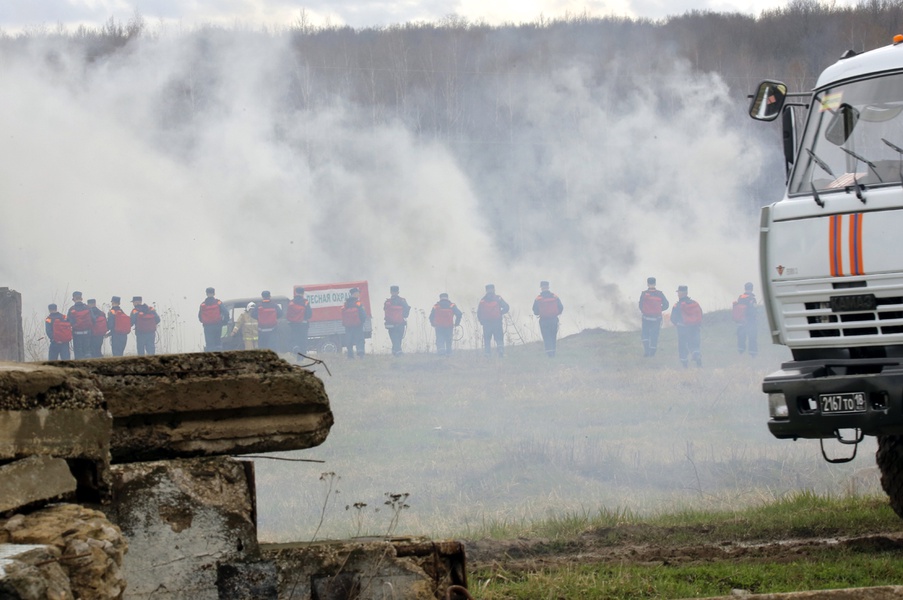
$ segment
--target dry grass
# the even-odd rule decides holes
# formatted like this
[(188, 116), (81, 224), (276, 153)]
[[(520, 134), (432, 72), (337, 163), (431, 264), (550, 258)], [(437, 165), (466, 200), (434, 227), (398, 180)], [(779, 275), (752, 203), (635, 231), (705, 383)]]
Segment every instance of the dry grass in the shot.
[[(786, 349), (763, 344), (763, 354), (755, 360), (734, 351), (733, 325), (715, 314), (703, 332), (704, 369), (683, 370), (677, 361), (673, 329), (663, 330), (659, 357), (642, 359), (638, 333), (590, 331), (562, 340), (556, 359), (546, 359), (537, 343), (509, 348), (506, 358), (485, 358), (479, 351), (462, 351), (448, 359), (428, 354), (409, 354), (399, 358), (374, 354), (359, 362), (337, 357), (328, 360), (332, 376), (319, 372), (325, 381), (337, 422), (324, 445), (292, 456), (327, 460), (325, 465), (258, 460), (260, 536), (267, 541), (310, 540), (322, 519), (317, 538), (386, 533), (473, 536), (516, 523), (526, 527), (537, 520), (605, 511), (651, 514), (688, 509), (721, 510), (753, 506), (803, 490), (835, 495), (878, 492), (871, 440), (850, 465), (828, 465), (821, 460), (816, 441), (777, 441), (767, 432), (765, 396), (760, 392), (761, 379), (788, 357)], [(401, 515), (383, 505), (387, 494), (411, 494)], [(318, 478), (325, 470), (338, 474), (334, 489), (328, 490)]]

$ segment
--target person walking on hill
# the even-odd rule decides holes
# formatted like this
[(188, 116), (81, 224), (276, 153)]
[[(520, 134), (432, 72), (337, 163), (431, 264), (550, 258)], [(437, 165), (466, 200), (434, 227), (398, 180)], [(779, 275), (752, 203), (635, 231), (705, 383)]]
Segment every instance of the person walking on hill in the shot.
[(452, 302), (450, 301), (447, 293), (441, 293), (439, 297), (439, 301), (434, 305), (429, 316), (430, 324), (434, 327), (436, 335), (437, 354), (441, 355), (450, 356), (452, 352), (453, 332), (455, 327), (459, 326), (463, 315), (459, 308)]
[(252, 311), (252, 316), (257, 320), (258, 328), (258, 344), (261, 349), (267, 349), (276, 350), (276, 332), (278, 324), (278, 320), (284, 315), (281, 306), (271, 299), (271, 292), (265, 289), (261, 294), (262, 299)]
[(390, 288), (390, 298), (387, 299), (384, 304), (385, 326), (388, 331), (392, 346), (392, 353), (395, 357), (402, 355), (402, 341), (404, 337), (406, 328), (406, 319), (408, 318), (411, 308), (408, 304), (405, 298), (399, 296), (399, 285), (392, 285)]
[(700, 343), (701, 326), (703, 313), (699, 304), (688, 296), (688, 286), (680, 285), (677, 290), (678, 300), (673, 307), (670, 318), (672, 323), (677, 327), (678, 339), (678, 349), (680, 361), (684, 368), (688, 368), (688, 361), (692, 358), (696, 363), (697, 367), (702, 367)]
[(669, 303), (663, 292), (656, 289), (656, 277), (647, 277), (647, 290), (642, 292), (639, 301), (639, 307), (642, 317), (641, 337), (644, 349), (644, 357), (650, 357), (655, 355), (662, 322), (662, 315), (669, 307)]
[(161, 320), (154, 308), (144, 303), (141, 296), (134, 296), (132, 300), (133, 306), (130, 317), (131, 323), (135, 330), (137, 353), (140, 357), (146, 355), (151, 356), (156, 354), (155, 341), (157, 327)]
[(737, 324), (737, 338), (738, 350), (740, 354), (748, 350), (750, 357), (754, 357), (758, 354), (757, 335), (757, 301), (753, 291), (753, 283), (747, 282), (744, 287), (744, 291), (733, 304), (732, 315), (734, 320)]
[(200, 304), (198, 315), (198, 319), (202, 323), (205, 339), (205, 351), (222, 351), (222, 339), (223, 325), (228, 322), (228, 313), (222, 302), (215, 297), (215, 288), (209, 287), (205, 290), (206, 296), (205, 300)]
[(367, 315), (360, 299), (360, 291), (356, 286), (350, 290), (342, 310), (342, 323), (345, 330), (345, 345), (347, 349), (347, 357), (352, 360), (355, 356), (354, 351), (357, 350), (357, 356), (363, 359), (365, 352), (365, 346), (364, 325)]
[(79, 290), (72, 293), (73, 304), (70, 308), (67, 314), (67, 320), (72, 325), (73, 341), (73, 353), (76, 360), (83, 359), (91, 357), (91, 337), (94, 324), (94, 318), (90, 309), (82, 300), (82, 294)]
[(258, 348), (258, 324), (252, 313), (257, 305), (253, 302), (249, 302), (245, 310), (236, 321), (230, 336), (242, 335), (243, 344), (245, 350), (249, 350)]
[(107, 315), (107, 322), (110, 333), (111, 345), (111, 351), (113, 356), (123, 356), (127, 342), (127, 338), (132, 326), (130, 315), (123, 310), (120, 305), (122, 299), (118, 296), (112, 296), (111, 301), (111, 307)]
[(48, 361), (61, 360), (70, 360), (70, 347), (69, 345), (73, 338), (71, 324), (65, 315), (58, 311), (58, 306), (54, 303), (48, 305), (49, 314), (45, 319), (45, 333), (49, 342)]
[(312, 308), (309, 301), (305, 296), (305, 289), (301, 286), (295, 286), (293, 289), (293, 296), (288, 305), (286, 311), (286, 319), (289, 324), (291, 336), (292, 351), (304, 355), (308, 352), (309, 322), (312, 317)]
[(90, 349), (92, 357), (99, 358), (103, 356), (103, 341), (107, 334), (108, 330), (108, 323), (106, 315), (96, 304), (96, 299), (88, 299), (87, 304), (91, 312), (94, 323), (92, 328)]
[(479, 303), (477, 313), (478, 319), (483, 328), (484, 353), (488, 357), (491, 353), (491, 341), (494, 337), (499, 356), (504, 356), (504, 342), (503, 319), (510, 309), (509, 305), (496, 293), (494, 284), (486, 284), (485, 289), (486, 293)]
[(555, 357), (557, 341), (557, 335), (559, 327), (559, 316), (563, 311), (563, 306), (559, 297), (550, 291), (549, 281), (540, 281), (541, 292), (534, 301), (532, 309), (534, 314), (539, 317), (540, 329), (544, 344), (545, 351), (548, 357)]

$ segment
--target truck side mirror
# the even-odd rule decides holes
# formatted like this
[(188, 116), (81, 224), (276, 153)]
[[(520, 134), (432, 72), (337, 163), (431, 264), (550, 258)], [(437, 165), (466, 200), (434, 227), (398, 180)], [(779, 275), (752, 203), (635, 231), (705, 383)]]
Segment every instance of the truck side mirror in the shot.
[(844, 102), (833, 115), (825, 131), (825, 137), (828, 141), (837, 146), (842, 146), (852, 133), (859, 119), (859, 110)]
[(773, 121), (782, 111), (787, 93), (787, 87), (784, 83), (766, 80), (760, 83), (755, 95), (753, 95), (749, 110), (750, 117), (757, 120), (766, 121)]

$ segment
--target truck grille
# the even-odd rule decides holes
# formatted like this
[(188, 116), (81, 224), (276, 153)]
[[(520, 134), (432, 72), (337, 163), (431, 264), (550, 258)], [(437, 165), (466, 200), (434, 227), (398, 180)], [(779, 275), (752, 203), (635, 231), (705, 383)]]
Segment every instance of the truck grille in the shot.
[[(846, 345), (903, 344), (903, 281), (897, 276), (885, 278), (850, 278), (842, 282), (835, 280), (819, 280), (788, 282), (775, 282), (774, 289), (781, 309), (779, 313), (784, 322), (788, 346), (814, 346), (835, 345), (838, 338), (847, 338)], [(832, 310), (830, 297), (864, 293), (875, 295), (875, 310), (864, 310), (837, 312)]]

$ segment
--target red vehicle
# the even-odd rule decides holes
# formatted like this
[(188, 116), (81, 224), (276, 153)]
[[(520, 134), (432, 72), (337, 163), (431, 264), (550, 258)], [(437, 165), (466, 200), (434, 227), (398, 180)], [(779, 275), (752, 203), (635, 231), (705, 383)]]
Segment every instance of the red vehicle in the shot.
[[(357, 287), (360, 291), (360, 299), (367, 315), (364, 325), (365, 338), (370, 338), (372, 334), (372, 314), (367, 280), (347, 282), (319, 284), (301, 284), (310, 303), (312, 311), (308, 336), (310, 350), (320, 353), (341, 351), (345, 330), (342, 324), (341, 311), (352, 287)], [(260, 303), (260, 297), (249, 297), (223, 301), (230, 316), (227, 332), (231, 332), (232, 327), (249, 302)], [(291, 348), (288, 323), (283, 316), (276, 324), (277, 352), (290, 352)], [(242, 348), (240, 336), (233, 338), (225, 337), (223, 341), (224, 349), (237, 349)], [(284, 314), (290, 298), (285, 296), (272, 296), (272, 300), (281, 306)]]

